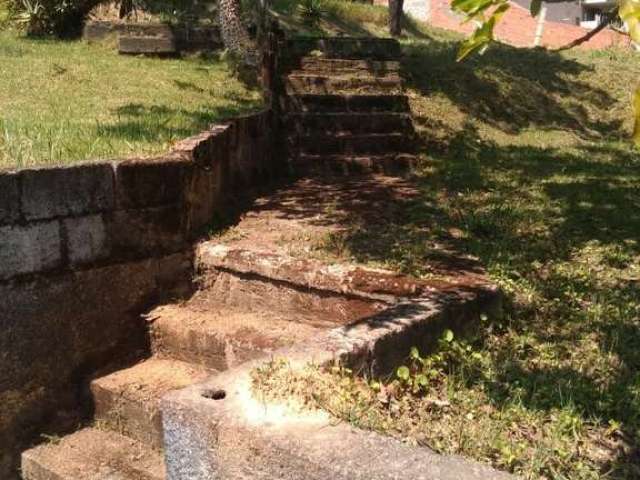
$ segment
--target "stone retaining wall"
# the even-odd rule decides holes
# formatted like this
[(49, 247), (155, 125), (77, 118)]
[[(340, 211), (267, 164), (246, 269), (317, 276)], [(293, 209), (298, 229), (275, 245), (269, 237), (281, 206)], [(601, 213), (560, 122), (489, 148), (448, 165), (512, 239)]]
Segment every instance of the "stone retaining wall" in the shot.
[(161, 295), (180, 294), (190, 287), (193, 240), (210, 228), (213, 221), (225, 215), (235, 194), (278, 173), (280, 168), (273, 153), (273, 118), (270, 111), (244, 117), (178, 143), (170, 153), (157, 158), (86, 164), (67, 167), (0, 172), (0, 478), (10, 478), (17, 461), (16, 451), (36, 431), (51, 420), (50, 414), (60, 408), (77, 406), (81, 378), (127, 351), (146, 349), (144, 327), (138, 313)]

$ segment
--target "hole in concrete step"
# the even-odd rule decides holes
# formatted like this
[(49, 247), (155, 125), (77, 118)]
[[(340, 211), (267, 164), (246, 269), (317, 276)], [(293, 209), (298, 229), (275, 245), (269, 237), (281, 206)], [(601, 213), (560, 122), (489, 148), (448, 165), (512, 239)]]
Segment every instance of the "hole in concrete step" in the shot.
[(202, 397), (212, 400), (221, 400), (225, 398), (226, 398), (226, 391), (218, 389), (209, 389), (205, 390), (201, 393)]

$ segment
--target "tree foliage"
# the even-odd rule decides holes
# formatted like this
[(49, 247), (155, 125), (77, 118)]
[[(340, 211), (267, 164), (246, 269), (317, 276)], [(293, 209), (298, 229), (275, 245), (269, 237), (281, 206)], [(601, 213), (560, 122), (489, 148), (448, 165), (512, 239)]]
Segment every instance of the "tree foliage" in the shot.
[[(494, 31), (496, 26), (510, 6), (508, 0), (452, 0), (452, 9), (465, 17), (465, 22), (473, 21), (479, 25), (475, 30), (462, 44), (458, 53), (458, 61), (475, 52), (483, 53), (494, 39)], [(618, 0), (617, 6), (605, 16), (605, 22), (610, 22), (618, 15), (626, 26), (632, 40), (640, 44), (640, 0)], [(640, 146), (640, 85), (634, 94), (635, 126), (633, 136), (635, 143)], [(531, 4), (531, 14), (534, 18), (539, 14), (542, 6), (542, 0), (533, 0)], [(588, 40), (592, 36), (588, 35), (584, 37)]]

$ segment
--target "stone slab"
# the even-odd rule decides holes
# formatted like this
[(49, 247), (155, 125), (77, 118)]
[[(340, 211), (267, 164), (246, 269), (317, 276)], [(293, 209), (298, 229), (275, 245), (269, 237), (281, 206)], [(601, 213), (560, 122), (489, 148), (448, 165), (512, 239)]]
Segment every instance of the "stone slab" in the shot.
[(288, 255), (244, 248), (231, 247), (213, 242), (204, 242), (197, 247), (197, 260), (200, 267), (212, 267), (241, 273), (258, 275), (265, 278), (299, 285), (303, 287), (329, 291), (347, 295), (354, 295), (392, 302), (397, 297), (407, 297), (416, 296), (430, 288), (425, 283), (407, 276), (388, 271), (366, 268), (344, 264), (328, 264), (315, 260), (300, 259)]
[(26, 226), (10, 226), (0, 227), (0, 280), (7, 279), (24, 274), (45, 272), (62, 266), (62, 242), (60, 234), (60, 226), (58, 221), (39, 223)]
[(24, 217), (28, 220), (34, 220), (68, 216), (83, 215), (108, 211), (114, 209), (114, 177), (111, 165), (105, 164), (96, 164), (57, 168), (26, 170), (21, 171), (22, 191), (22, 209)]

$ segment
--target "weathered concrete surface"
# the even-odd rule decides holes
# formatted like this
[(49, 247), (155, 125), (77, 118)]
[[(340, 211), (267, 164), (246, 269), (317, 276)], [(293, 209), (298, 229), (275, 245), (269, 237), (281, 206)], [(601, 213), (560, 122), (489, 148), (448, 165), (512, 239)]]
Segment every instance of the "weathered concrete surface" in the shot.
[(268, 278), (238, 274), (238, 272), (223, 272), (200, 269), (201, 300), (209, 309), (221, 304), (251, 312), (276, 312), (298, 322), (321, 327), (345, 325), (366, 318), (379, 312), (388, 305), (384, 302), (313, 289), (303, 285), (273, 281)]
[(188, 248), (189, 243), (183, 228), (183, 219), (178, 205), (134, 210), (117, 211), (107, 224), (108, 233), (112, 243), (114, 255), (120, 258), (129, 259), (147, 258), (154, 255), (172, 253)]
[(54, 269), (62, 265), (62, 242), (60, 234), (60, 226), (58, 221), (32, 224), (27, 226), (10, 226), (0, 227), (0, 280), (20, 275)]
[(190, 162), (169, 157), (165, 160), (158, 159), (125, 161), (117, 164), (116, 171), (118, 189), (118, 205), (119, 209), (146, 208), (179, 203), (181, 199), (185, 172), (191, 167)]
[(112, 167), (107, 164), (94, 164), (68, 167), (27, 170), (20, 172), (22, 187), (22, 209), (24, 217), (28, 220), (34, 220), (95, 213), (111, 210), (114, 204), (114, 183)]
[(183, 304), (162, 306), (155, 309), (145, 316), (150, 325), (152, 351), (156, 357), (177, 359), (196, 364), (203, 365), (218, 370), (226, 370), (237, 366), (245, 362), (293, 345), (312, 339), (321, 333), (323, 329), (304, 323), (298, 322), (295, 315), (288, 316), (276, 311), (264, 311), (254, 312), (238, 308), (232, 308), (222, 303), (209, 303), (199, 291), (193, 298)]
[(341, 480), (394, 480), (408, 478), (427, 480), (470, 480), (509, 479), (514, 477), (478, 463), (453, 456), (438, 455), (426, 448), (408, 446), (395, 439), (355, 429), (345, 424), (337, 424), (322, 413), (299, 414), (282, 405), (264, 404), (252, 397), (247, 368), (217, 378), (203, 384), (170, 394), (163, 401), (163, 413), (168, 480), (233, 479)]

